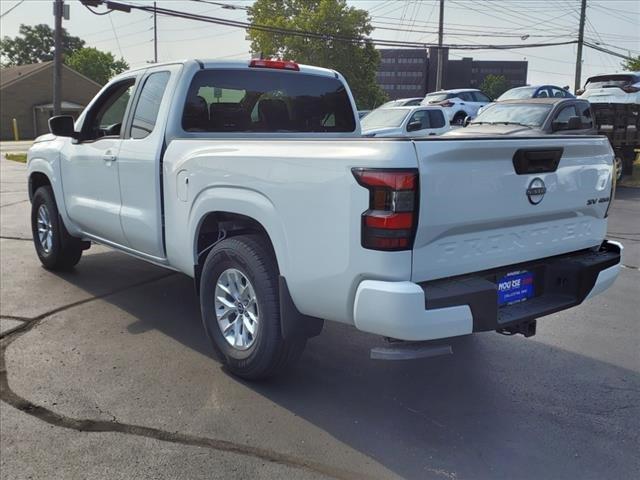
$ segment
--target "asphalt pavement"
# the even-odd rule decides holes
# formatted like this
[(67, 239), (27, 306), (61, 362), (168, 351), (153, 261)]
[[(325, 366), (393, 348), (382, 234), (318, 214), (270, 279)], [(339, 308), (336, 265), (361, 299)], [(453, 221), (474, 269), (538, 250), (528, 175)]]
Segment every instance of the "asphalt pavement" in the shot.
[(0, 477), (4, 479), (265, 478), (551, 479), (640, 479), (640, 190), (620, 189), (611, 211), (610, 236), (625, 245), (622, 273), (612, 289), (576, 308), (539, 320), (537, 335), (529, 339), (484, 333), (453, 342), (454, 355), (408, 362), (373, 361), (368, 358), (370, 348), (382, 344), (379, 338), (330, 322), (321, 335), (310, 341), (298, 367), (290, 375), (272, 382), (246, 383), (228, 374), (211, 352), (203, 330), (191, 279), (94, 245), (73, 272), (58, 275), (42, 269), (37, 259), (30, 238), (24, 164), (0, 160)]

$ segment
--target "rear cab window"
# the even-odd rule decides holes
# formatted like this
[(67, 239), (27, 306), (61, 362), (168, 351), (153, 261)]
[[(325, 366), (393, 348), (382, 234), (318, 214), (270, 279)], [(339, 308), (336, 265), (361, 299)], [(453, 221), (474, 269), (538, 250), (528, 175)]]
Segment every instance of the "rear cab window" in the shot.
[(338, 78), (297, 72), (290, 72), (262, 69), (206, 69), (196, 73), (189, 88), (182, 115), (182, 128), (188, 132), (253, 132), (270, 133), (355, 132), (356, 120), (346, 88)]

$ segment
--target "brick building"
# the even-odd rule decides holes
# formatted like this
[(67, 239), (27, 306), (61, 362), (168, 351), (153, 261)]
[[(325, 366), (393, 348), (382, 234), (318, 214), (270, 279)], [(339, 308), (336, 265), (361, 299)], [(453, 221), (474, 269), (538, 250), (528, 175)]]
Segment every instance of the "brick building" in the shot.
[[(392, 99), (423, 96), (427, 93), (435, 90), (437, 62), (437, 49), (431, 48), (427, 51), (416, 49), (380, 49), (381, 60), (377, 73), (377, 82)], [(469, 57), (465, 57), (459, 60), (449, 60), (448, 50), (444, 50), (445, 67), (443, 74), (443, 89), (466, 88), (479, 88), (487, 75), (503, 75), (513, 87), (526, 85), (528, 61), (511, 61), (475, 60)]]
[[(0, 140), (13, 140), (12, 121), (13, 117), (17, 120), (20, 139), (31, 139), (48, 132), (48, 120), (53, 114), (52, 98), (53, 94), (53, 62), (38, 63), (0, 69)], [(61, 93), (62, 103), (62, 113), (77, 117), (84, 108), (101, 88), (99, 84), (63, 64)]]

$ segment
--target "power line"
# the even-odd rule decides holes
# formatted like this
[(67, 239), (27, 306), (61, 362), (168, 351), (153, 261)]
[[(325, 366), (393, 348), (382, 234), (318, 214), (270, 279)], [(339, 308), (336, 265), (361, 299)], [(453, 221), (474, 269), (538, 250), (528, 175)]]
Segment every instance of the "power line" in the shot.
[[(386, 40), (363, 36), (348, 36), (278, 27), (274, 27), (236, 20), (208, 16), (164, 8), (157, 8), (158, 15), (168, 16), (206, 22), (215, 24), (231, 26), (248, 30), (254, 30), (268, 32), (288, 36), (295, 36), (319, 39), (326, 41), (348, 42), (358, 44), (367, 43), (382, 46), (405, 48), (419, 48), (423, 49), (438, 46), (429, 43)], [(466, 50), (493, 49), (534, 48), (552, 46), (574, 44), (575, 40), (570, 41), (539, 43), (519, 44), (515, 45), (509, 44), (488, 44), (484, 45), (472, 44), (443, 44), (442, 48)], [(109, 6), (113, 8), (130, 8), (149, 12), (153, 12), (153, 7), (116, 2), (109, 2)]]
[[(461, 0), (451, 0), (451, 3), (455, 4), (466, 10), (470, 10), (485, 16), (491, 17), (491, 18), (515, 24), (518, 27), (511, 29), (514, 30), (522, 27), (531, 28), (531, 25), (521, 23), (516, 20), (529, 20), (529, 17), (523, 17), (520, 15), (509, 14), (505, 12), (500, 11), (512, 18), (502, 16), (477, 9), (467, 5), (463, 4)], [(543, 23), (562, 28), (568, 28), (567, 24), (560, 25), (550, 19), (540, 19), (538, 16), (539, 23)], [(555, 18), (560, 18), (567, 15), (567, 12), (563, 15)], [(474, 5), (478, 5), (478, 2), (474, 2)]]
[[(450, 32), (448, 27), (447, 29), (446, 36), (460, 36), (502, 38), (521, 38), (523, 34), (491, 33), (476, 33), (475, 31), (463, 32), (458, 31)], [(438, 31), (434, 30), (410, 29), (397, 28), (377, 25), (378, 22), (374, 21), (373, 24), (374, 29), (384, 30), (413, 33), (424, 33), (437, 35)], [(569, 34), (564, 35), (527, 35), (531, 38), (556, 38), (570, 36)]]
[(109, 21), (110, 21), (114, 36), (118, 49), (120, 53), (121, 58), (124, 58), (123, 52), (121, 47), (119, 39), (111, 16), (109, 16)]
[[(447, 30), (478, 30), (471, 27), (479, 27), (481, 32), (487, 32), (486, 28), (486, 24), (482, 25), (474, 24), (462, 24), (450, 22), (447, 22)], [(400, 20), (395, 17), (391, 17), (376, 15), (371, 19), (379, 23), (385, 23), (395, 25)], [(420, 21), (416, 21), (416, 24), (428, 27), (432, 27), (436, 28), (439, 22)], [(513, 26), (509, 27), (492, 26), (491, 29), (497, 31), (502, 30), (511, 31), (515, 30)], [(549, 28), (539, 28), (536, 30), (543, 32), (551, 31), (558, 32), (558, 27), (551, 27)], [(378, 19), (388, 20), (392, 22), (384, 22)], [(533, 26), (538, 24), (534, 24), (532, 25), (528, 25), (527, 27)], [(466, 27), (464, 28), (455, 28), (457, 27)], [(568, 29), (563, 31), (569, 31)]]
[(603, 47), (599, 45), (594, 44), (584, 41), (584, 45), (589, 47), (595, 50), (606, 53), (610, 55), (618, 57), (626, 60), (630, 60), (632, 58), (627, 55), (622, 54)]
[[(606, 7), (602, 7), (598, 5), (592, 5), (592, 7), (596, 9), (600, 12), (605, 13), (614, 18), (618, 20), (624, 21), (630, 23), (635, 26), (637, 26), (638, 22), (630, 19), (626, 16), (612, 11), (608, 8)], [(629, 12), (627, 12), (628, 16)]]
[(0, 14), (0, 18), (2, 18), (8, 14), (24, 2), (26, 0), (20, 0), (20, 1), (8, 10), (1, 15)]
[(203, 3), (220, 6), (222, 8), (232, 10), (243, 10), (248, 11), (249, 7), (244, 6), (240, 6), (227, 3), (210, 0), (190, 0), (199, 3)]

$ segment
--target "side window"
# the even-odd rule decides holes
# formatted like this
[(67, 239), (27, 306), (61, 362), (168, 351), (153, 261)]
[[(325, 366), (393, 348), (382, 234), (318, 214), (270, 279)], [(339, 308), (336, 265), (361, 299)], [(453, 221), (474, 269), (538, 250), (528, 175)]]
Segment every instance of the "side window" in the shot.
[(565, 91), (561, 89), (553, 87), (552, 86), (551, 90), (553, 97), (558, 98), (564, 98), (565, 96)]
[(549, 94), (546, 88), (543, 88), (539, 89), (536, 95), (536, 98), (548, 98), (549, 96)]
[(131, 127), (131, 138), (136, 139), (142, 139), (148, 136), (153, 130), (157, 120), (157, 116), (166, 87), (170, 76), (170, 72), (157, 72), (148, 76), (142, 88), (133, 116)]
[(462, 100), (466, 102), (470, 102), (474, 101), (473, 97), (471, 96), (470, 92), (462, 92), (457, 95), (461, 100)]
[(590, 105), (582, 105), (578, 104), (577, 107), (581, 121), (581, 126), (586, 129), (593, 127), (593, 122), (591, 113), (591, 109)]
[(108, 136), (119, 136), (127, 107), (135, 83), (135, 79), (128, 79), (114, 85), (101, 96), (93, 107), (88, 113), (82, 131), (84, 140), (93, 140)]
[(445, 125), (445, 119), (442, 111), (438, 110), (428, 110), (430, 128), (443, 128)]
[(491, 101), (486, 95), (481, 92), (473, 92), (473, 96), (474, 96), (476, 101), (479, 102), (489, 103)]
[(425, 110), (421, 110), (414, 113), (411, 117), (407, 125), (409, 131), (409, 125), (414, 124), (420, 124), (420, 127), (414, 127), (410, 129), (410, 131), (421, 130), (428, 128), (430, 128), (427, 113)]
[(559, 123), (567, 123), (570, 117), (576, 116), (575, 108), (573, 105), (569, 105), (571, 106), (564, 107), (559, 113), (556, 117), (555, 121)]

